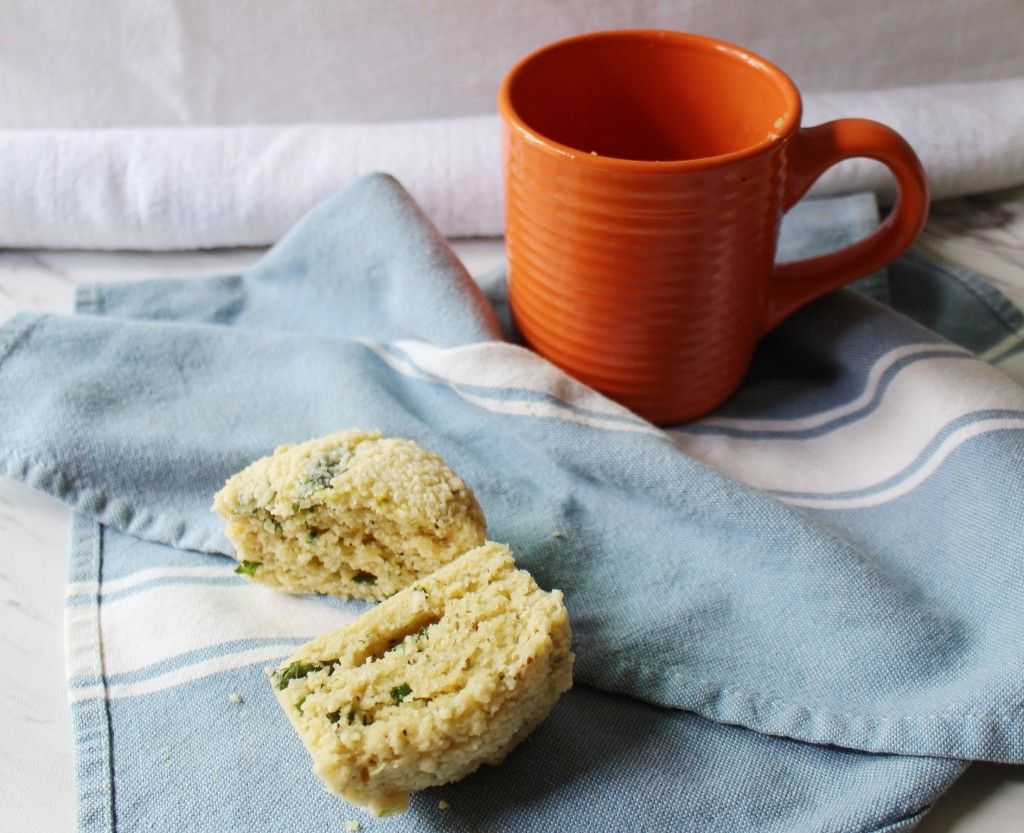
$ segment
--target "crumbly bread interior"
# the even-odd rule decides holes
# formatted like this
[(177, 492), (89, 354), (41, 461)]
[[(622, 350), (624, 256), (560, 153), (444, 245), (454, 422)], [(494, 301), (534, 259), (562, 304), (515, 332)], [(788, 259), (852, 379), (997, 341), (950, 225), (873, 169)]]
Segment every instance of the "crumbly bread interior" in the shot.
[(543, 592), (526, 570), (517, 570), (509, 548), (490, 543), (472, 550), (364, 614), (350, 624), (307, 643), (272, 674), (276, 696), (312, 756), (315, 771), (331, 791), (380, 815), (405, 810), (410, 792), (462, 778), (484, 763), (497, 764), (546, 717), (559, 696), (571, 687), (573, 658), (568, 616), (559, 591)]
[(378, 431), (348, 430), (308, 442), (282, 446), (230, 478), (214, 498), (214, 510), (226, 520), (226, 535), (235, 548), (240, 565), (237, 571), (257, 581), (291, 593), (320, 593), (379, 601), (485, 541), (486, 527), (483, 514), (470, 488), (435, 454), (406, 439), (383, 438)]

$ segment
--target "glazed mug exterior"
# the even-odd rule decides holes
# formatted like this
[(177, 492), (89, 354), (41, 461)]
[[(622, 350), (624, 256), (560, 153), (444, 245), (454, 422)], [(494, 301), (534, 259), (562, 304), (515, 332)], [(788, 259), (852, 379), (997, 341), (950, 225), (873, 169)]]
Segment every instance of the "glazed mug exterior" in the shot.
[[(777, 67), (741, 47), (694, 34), (655, 30), (620, 30), (582, 35), (548, 45), (521, 60), (505, 77), (498, 97), (502, 121), (510, 305), (518, 328), (529, 346), (569, 373), (659, 425), (698, 418), (727, 400), (742, 382), (758, 340), (790, 313), (811, 300), (882, 267), (910, 245), (927, 218), (928, 186), (921, 164), (905, 140), (885, 125), (862, 119), (845, 119), (802, 129), (800, 96), (792, 81)], [(878, 160), (890, 167), (899, 189), (896, 202), (882, 225), (865, 239), (831, 254), (781, 265), (773, 261), (781, 217), (831, 164), (860, 155)]]

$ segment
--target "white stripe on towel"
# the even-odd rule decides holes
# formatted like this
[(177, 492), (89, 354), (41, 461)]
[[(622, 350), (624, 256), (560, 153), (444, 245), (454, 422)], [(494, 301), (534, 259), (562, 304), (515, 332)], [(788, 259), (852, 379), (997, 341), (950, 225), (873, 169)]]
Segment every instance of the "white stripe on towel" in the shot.
[(957, 448), (970, 439), (992, 431), (1020, 429), (1024, 431), (1024, 418), (1003, 418), (1001, 419), (981, 420), (961, 427), (945, 439), (923, 465), (906, 478), (886, 489), (855, 497), (830, 499), (825, 494), (820, 498), (798, 498), (780, 497), (782, 501), (792, 505), (810, 508), (839, 510), (844, 509), (858, 509), (879, 505), (907, 494), (931, 476)]
[[(205, 660), (142, 680), (108, 685), (105, 693), (108, 699), (137, 696), (154, 693), (201, 679), (225, 671), (260, 663), (272, 662), (290, 653), (289, 648), (278, 645), (254, 648)], [(104, 686), (99, 684), (69, 689), (69, 700), (73, 703), (104, 696)]]
[(946, 358), (921, 360), (907, 367), (892, 381), (878, 407), (859, 419), (824, 434), (800, 439), (764, 439), (670, 432), (681, 450), (732, 477), (764, 490), (832, 493), (870, 488), (900, 474), (915, 461), (940, 432), (957, 419), (986, 410), (1024, 410), (1024, 390), (1008, 384), (1002, 373), (986, 364)]
[[(307, 597), (290, 596), (266, 588), (242, 585), (200, 585), (165, 585), (103, 603), (101, 609), (101, 627), (105, 645), (104, 664), (107, 677), (131, 673), (182, 654), (237, 640), (303, 638), (345, 625), (356, 617), (356, 608), (347, 609), (327, 600), (317, 604)], [(131, 639), (122, 638), (130, 632)]]

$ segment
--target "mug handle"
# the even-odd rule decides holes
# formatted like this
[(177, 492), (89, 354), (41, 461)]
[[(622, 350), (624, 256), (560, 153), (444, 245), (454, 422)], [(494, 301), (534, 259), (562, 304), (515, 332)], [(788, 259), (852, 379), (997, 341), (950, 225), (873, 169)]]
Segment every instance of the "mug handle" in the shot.
[(854, 157), (867, 157), (884, 163), (894, 175), (898, 188), (897, 198), (888, 216), (874, 232), (862, 240), (826, 255), (776, 265), (769, 294), (768, 313), (764, 332), (771, 330), (790, 314), (808, 302), (880, 268), (893, 260), (911, 244), (923, 226), (928, 214), (929, 188), (923, 168), (911, 146), (895, 131), (879, 122), (857, 118), (845, 118), (813, 127), (800, 129), (793, 140), (783, 200), (783, 211), (790, 209), (825, 170), (840, 161)]

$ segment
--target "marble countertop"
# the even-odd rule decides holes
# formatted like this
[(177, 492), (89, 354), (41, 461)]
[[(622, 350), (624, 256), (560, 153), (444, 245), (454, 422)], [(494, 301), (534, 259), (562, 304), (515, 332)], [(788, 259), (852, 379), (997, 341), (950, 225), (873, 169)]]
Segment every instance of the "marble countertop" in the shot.
[[(0, 759), (0, 799), (5, 823), (22, 833), (59, 833), (75, 829), (74, 777), (63, 659), (63, 605), (70, 512), (61, 504), (16, 482), (0, 478), (0, 656), (5, 673), (0, 692), (0, 737), (5, 743)], [(230, 274), (245, 268), (263, 254), (261, 249), (238, 249), (183, 253), (0, 251), (0, 321), (20, 310), (69, 311), (74, 285), (84, 282)], [(981, 272), (1024, 307), (1024, 188), (998, 194), (937, 204), (917, 245), (935, 255)], [(1022, 829), (1024, 814), (1024, 767), (973, 765), (966, 775), (944, 796), (920, 826), (921, 833), (994, 833)], [(470, 240), (453, 244), (471, 272), (478, 274), (503, 260), (503, 248), (499, 240)]]

